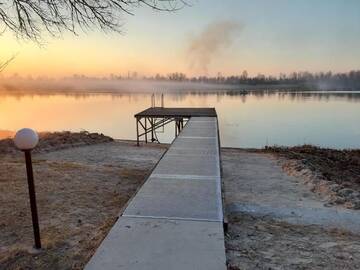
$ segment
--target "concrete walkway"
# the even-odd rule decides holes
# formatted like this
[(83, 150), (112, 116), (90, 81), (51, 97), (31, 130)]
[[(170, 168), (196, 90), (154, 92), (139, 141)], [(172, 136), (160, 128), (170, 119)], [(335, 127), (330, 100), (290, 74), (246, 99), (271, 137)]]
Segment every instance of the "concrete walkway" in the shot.
[(223, 214), (222, 210), (218, 128), (216, 117), (192, 117), (175, 140), (138, 193), (132, 200), (85, 268), (89, 270), (96, 270), (100, 269), (109, 270), (115, 269), (138, 270), (173, 270), (177, 269), (198, 270), (226, 270), (223, 225)]

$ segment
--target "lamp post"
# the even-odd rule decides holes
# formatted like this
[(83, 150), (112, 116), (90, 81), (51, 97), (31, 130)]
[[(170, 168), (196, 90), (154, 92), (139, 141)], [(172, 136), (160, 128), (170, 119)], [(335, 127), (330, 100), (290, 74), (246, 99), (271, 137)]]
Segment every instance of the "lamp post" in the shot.
[(38, 135), (33, 129), (25, 128), (18, 131), (15, 136), (14, 140), (15, 146), (19, 149), (24, 152), (25, 156), (28, 184), (30, 203), (32, 218), (33, 228), (35, 243), (35, 248), (40, 249), (41, 247), (40, 231), (39, 226), (37, 209), (36, 202), (36, 196), (34, 182), (32, 165), (31, 156), (31, 150), (35, 148), (38, 143), (39, 139)]

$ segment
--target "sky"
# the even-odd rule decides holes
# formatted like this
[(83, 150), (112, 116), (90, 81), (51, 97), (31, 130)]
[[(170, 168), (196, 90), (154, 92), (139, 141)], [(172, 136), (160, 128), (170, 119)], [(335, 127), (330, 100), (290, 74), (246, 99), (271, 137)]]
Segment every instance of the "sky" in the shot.
[[(147, 8), (136, 9), (134, 16), (124, 16), (123, 34), (106, 34), (96, 30), (76, 36), (68, 33), (61, 38), (45, 37), (46, 43), (42, 46), (29, 41), (19, 40), (7, 31), (0, 38), (0, 61), (17, 53), (16, 58), (5, 71), (6, 76), (16, 73), (22, 76), (35, 76), (60, 77), (75, 74), (84, 74), (90, 76), (105, 76), (111, 74), (125, 75), (130, 71), (145, 75), (166, 74), (172, 72), (182, 72), (190, 76), (215, 75), (220, 72), (224, 75), (239, 75), (246, 69), (250, 75), (264, 74), (275, 75), (297, 71), (305, 71), (316, 72), (323, 71), (344, 72), (360, 68), (360, 0), (271, 0), (188, 0), (192, 5), (171, 13), (160, 13)], [(224, 25), (232, 25), (232, 30), (221, 30)]]

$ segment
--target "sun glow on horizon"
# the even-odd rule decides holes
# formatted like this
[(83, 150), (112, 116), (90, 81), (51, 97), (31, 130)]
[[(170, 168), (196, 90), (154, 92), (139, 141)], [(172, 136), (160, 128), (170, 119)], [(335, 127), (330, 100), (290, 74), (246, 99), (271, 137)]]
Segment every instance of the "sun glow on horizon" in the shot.
[[(298, 71), (318, 72), (322, 71), (343, 72), (360, 68), (359, 60), (360, 56), (360, 16), (356, 11), (360, 6), (357, 1), (343, 3), (332, 1), (308, 1), (294, 2), (282, 0), (270, 4), (266, 1), (228, 1), (220, 3), (212, 1), (200, 1), (192, 6), (175, 13), (167, 14), (140, 9), (136, 16), (126, 18), (125, 35), (106, 34), (96, 31), (85, 34), (81, 33), (77, 36), (66, 34), (60, 39), (46, 38), (47, 43), (42, 46), (30, 42), (20, 41), (7, 32), (0, 37), (1, 46), (0, 61), (4, 60), (14, 54), (18, 55), (3, 73), (7, 76), (16, 73), (23, 77), (31, 76), (52, 77), (59, 78), (76, 74), (83, 74), (87, 76), (106, 76), (113, 74), (125, 76), (130, 72), (136, 72), (141, 75), (152, 76), (158, 73), (164, 75), (174, 72), (182, 72), (189, 76), (209, 75), (214, 76), (220, 72), (224, 75), (239, 75), (245, 69), (252, 77), (258, 74), (273, 75)], [(205, 33), (208, 26), (215, 23), (224, 21), (222, 14), (228, 14), (228, 21), (241, 24), (243, 29), (233, 37), (233, 42), (211, 57), (206, 70), (191, 66), (193, 56), (186, 53), (191, 37), (198, 37)], [(214, 50), (218, 47), (199, 47), (204, 50)], [(214, 43), (213, 39), (204, 38), (205, 42)]]

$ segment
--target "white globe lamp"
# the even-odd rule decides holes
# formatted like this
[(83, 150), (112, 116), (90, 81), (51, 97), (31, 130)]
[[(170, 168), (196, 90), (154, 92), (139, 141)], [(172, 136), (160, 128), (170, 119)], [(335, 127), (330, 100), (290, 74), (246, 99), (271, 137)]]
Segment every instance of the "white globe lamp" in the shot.
[(29, 128), (23, 128), (17, 132), (14, 138), (14, 142), (16, 147), (21, 150), (24, 151), (31, 150), (35, 148), (39, 141), (39, 138), (37, 133), (33, 130)]
[(35, 249), (41, 249), (41, 244), (40, 233), (36, 200), (36, 196), (32, 164), (31, 154), (31, 150), (35, 148), (39, 141), (38, 134), (34, 130), (27, 128), (23, 128), (17, 132), (14, 138), (14, 143), (17, 148), (24, 152), (25, 156), (26, 167), (28, 183), (30, 203), (33, 228), (35, 244)]

